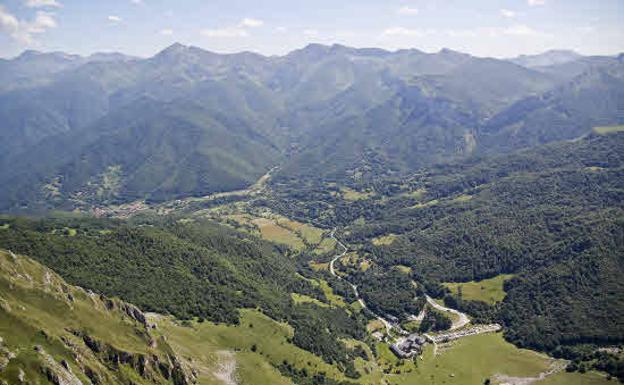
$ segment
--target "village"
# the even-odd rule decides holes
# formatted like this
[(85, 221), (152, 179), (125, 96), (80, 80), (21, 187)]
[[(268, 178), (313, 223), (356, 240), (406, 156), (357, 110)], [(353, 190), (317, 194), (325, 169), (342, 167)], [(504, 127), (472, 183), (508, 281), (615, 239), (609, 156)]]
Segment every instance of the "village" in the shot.
[(476, 325), (458, 330), (450, 331), (433, 335), (427, 334), (414, 333), (407, 336), (398, 338), (396, 342), (390, 345), (390, 349), (398, 358), (405, 359), (413, 358), (414, 356), (422, 354), (424, 346), (428, 343), (436, 344), (440, 343), (444, 343), (465, 337), (479, 334), (496, 332), (502, 329), (501, 325), (497, 324), (488, 324), (484, 325)]

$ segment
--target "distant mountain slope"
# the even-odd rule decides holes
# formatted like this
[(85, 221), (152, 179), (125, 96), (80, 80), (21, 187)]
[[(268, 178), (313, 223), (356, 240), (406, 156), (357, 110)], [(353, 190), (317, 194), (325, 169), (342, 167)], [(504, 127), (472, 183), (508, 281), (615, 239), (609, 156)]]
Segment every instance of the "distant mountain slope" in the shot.
[(489, 120), (482, 130), (481, 146), (484, 151), (498, 151), (513, 148), (526, 147), (563, 139), (573, 139), (588, 133), (588, 129), (595, 126), (616, 125), (624, 122), (624, 62), (602, 67), (591, 67), (580, 75), (557, 87), (538, 96), (531, 96), (515, 103)]
[[(42, 143), (38, 155), (47, 159), (46, 163), (23, 161), (5, 173), (5, 180), (18, 179), (2, 193), (24, 195), (28, 184), (41, 185), (50, 172), (57, 176), (58, 199), (74, 198), (94, 202), (126, 201), (144, 198), (159, 200), (166, 197), (202, 195), (212, 192), (241, 189), (253, 183), (277, 162), (279, 152), (269, 139), (254, 131), (253, 121), (241, 116), (225, 116), (203, 107), (193, 100), (164, 103), (146, 99), (134, 103), (106, 116), (78, 133), (70, 133)], [(110, 176), (111, 170), (115, 170), (114, 186), (104, 180)], [(46, 190), (31, 190), (34, 199)], [(30, 178), (18, 177), (25, 172)]]
[[(24, 84), (0, 90), (0, 183), (8, 187), (0, 193), (0, 209), (33, 211), (56, 207), (71, 208), (75, 203), (102, 204), (146, 198), (161, 200), (242, 188), (279, 163), (282, 175), (291, 178), (309, 175), (339, 179), (368, 175), (405, 173), (439, 161), (465, 158), (480, 152), (498, 152), (581, 136), (597, 125), (621, 123), (623, 62), (616, 58), (589, 58), (543, 67), (527, 68), (507, 61), (477, 57), (445, 49), (433, 54), (414, 50), (388, 51), (313, 44), (280, 57), (267, 57), (247, 52), (223, 55), (176, 43), (149, 59), (137, 59), (111, 54), (84, 58), (58, 54), (27, 53), (20, 57), (0, 63), (0, 77), (19, 72)], [(103, 187), (104, 180), (115, 182)]]
[(58, 52), (47, 53), (31, 50), (27, 50), (15, 59), (11, 60), (0, 60), (0, 91), (12, 90), (22, 88), (28, 88), (45, 84), (53, 80), (55, 75), (65, 71), (70, 71), (82, 65), (92, 62), (123, 62), (136, 59), (136, 58), (118, 53), (96, 53), (86, 57)]

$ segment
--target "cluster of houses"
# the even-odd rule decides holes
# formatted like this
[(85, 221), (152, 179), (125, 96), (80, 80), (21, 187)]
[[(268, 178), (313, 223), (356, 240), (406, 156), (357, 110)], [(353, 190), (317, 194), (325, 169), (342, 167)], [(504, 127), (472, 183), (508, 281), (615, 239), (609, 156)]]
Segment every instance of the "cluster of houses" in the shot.
[(398, 357), (404, 359), (412, 358), (413, 356), (422, 354), (423, 347), (428, 341), (426, 337), (422, 335), (418, 334), (412, 334), (407, 337), (400, 339), (394, 344), (390, 346), (391, 351)]

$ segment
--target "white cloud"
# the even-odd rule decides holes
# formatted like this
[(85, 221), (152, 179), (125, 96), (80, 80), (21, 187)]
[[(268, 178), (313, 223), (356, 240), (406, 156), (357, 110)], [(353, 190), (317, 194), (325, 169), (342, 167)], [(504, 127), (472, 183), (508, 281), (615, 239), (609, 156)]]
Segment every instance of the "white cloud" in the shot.
[(141, 5), (143, 4), (143, 0), (130, 0), (131, 3), (137, 5)]
[(34, 22), (29, 24), (29, 33), (44, 33), (47, 29), (56, 28), (57, 24), (53, 14), (45, 12), (37, 12)]
[(116, 15), (110, 15), (106, 18), (110, 21), (114, 23), (118, 23), (122, 21), (122, 18)]
[(206, 37), (213, 38), (241, 38), (248, 37), (249, 35), (248, 29), (261, 27), (265, 24), (262, 20), (250, 18), (243, 18), (237, 25), (220, 28), (210, 29), (204, 29), (200, 31), (200, 34)]
[(158, 32), (162, 35), (166, 36), (170, 36), (174, 34), (174, 31), (171, 29), (163, 29)]
[(236, 38), (245, 37), (249, 36), (248, 32), (244, 29), (236, 27), (225, 27), (227, 28), (213, 29), (205, 29), (200, 31), (201, 35), (211, 38)]
[(56, 28), (57, 24), (53, 14), (47, 12), (39, 11), (36, 14), (34, 20), (30, 21), (20, 20), (12, 14), (5, 10), (5, 8), (0, 5), (0, 30), (6, 33), (12, 38), (24, 44), (33, 44), (33, 35), (45, 33), (49, 29)]
[(502, 9), (501, 8), (500, 13), (503, 17), (510, 18), (515, 18), (516, 16), (516, 12), (513, 11), (508, 9)]
[(48, 7), (61, 7), (61, 4), (55, 0), (26, 0), (26, 6), (31, 8)]
[(546, 0), (527, 0), (529, 6), (541, 6), (546, 4)]
[(303, 32), (303, 34), (307, 37), (316, 37), (319, 35), (319, 31), (315, 29), (305, 29)]
[(275, 27), (275, 31), (281, 33), (285, 33), (288, 29), (285, 27), (281, 26), (276, 28)]
[(264, 25), (264, 22), (261, 20), (250, 18), (245, 18), (240, 22), (239, 26), (245, 28), (253, 28), (260, 27)]
[(0, 5), (0, 29), (8, 34), (12, 34), (19, 29), (19, 25), (20, 23), (17, 18), (13, 15), (9, 13)]
[(404, 15), (416, 15), (419, 13), (419, 9), (414, 7), (406, 6), (402, 6), (404, 7), (399, 8), (398, 13)]
[(526, 25), (520, 24), (503, 29), (503, 33), (509, 35), (524, 36), (539, 35), (540, 33), (534, 29)]
[(392, 27), (384, 30), (382, 35), (389, 36), (401, 36), (420, 37), (424, 36), (428, 33), (422, 30), (416, 29), (410, 29), (402, 27)]

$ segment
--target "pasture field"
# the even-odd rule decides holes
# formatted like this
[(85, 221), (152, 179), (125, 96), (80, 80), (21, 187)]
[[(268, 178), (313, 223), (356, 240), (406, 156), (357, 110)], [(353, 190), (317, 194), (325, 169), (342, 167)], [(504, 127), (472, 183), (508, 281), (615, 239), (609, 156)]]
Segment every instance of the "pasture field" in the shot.
[(267, 211), (261, 211), (257, 212), (243, 205), (230, 205), (221, 207), (208, 213), (210, 218), (217, 221), (223, 221), (223, 219), (235, 222), (242, 227), (241, 229), (255, 234), (266, 240), (288, 246), (295, 250), (299, 251), (309, 248), (313, 248), (315, 253), (320, 254), (331, 252), (335, 247), (335, 240), (331, 238), (326, 237), (326, 231), (309, 224), (298, 222), (277, 214)]
[(281, 226), (271, 219), (263, 218), (257, 218), (252, 220), (252, 223), (258, 227), (262, 238), (274, 242), (284, 244), (296, 250), (301, 250), (305, 248), (305, 245), (301, 238), (298, 237), (296, 233), (286, 228)]
[(409, 274), (412, 272), (412, 268), (408, 266), (402, 265), (397, 265), (393, 267), (393, 268), (405, 274)]
[(534, 383), (536, 385), (598, 385), (617, 384), (617, 380), (608, 381), (605, 374), (593, 372), (588, 372), (584, 374), (576, 373), (568, 373), (564, 371)]
[(503, 285), (505, 281), (513, 277), (513, 275), (507, 274), (503, 274), (492, 278), (479, 281), (474, 281), (463, 283), (444, 283), (444, 286), (450, 289), (453, 295), (458, 295), (459, 290), (461, 287), (462, 296), (464, 299), (469, 300), (482, 301), (491, 304), (502, 301), (505, 297), (505, 293), (503, 289)]
[[(194, 364), (200, 368), (199, 383), (203, 385), (223, 385), (215, 376), (225, 351), (231, 354), (236, 368), (235, 374), (239, 385), (273, 384), (278, 385), (292, 385), (291, 381), (280, 374), (275, 366), (287, 361), (295, 367), (314, 373), (324, 372), (327, 377), (342, 381), (346, 380), (343, 374), (333, 366), (326, 363), (320, 358), (291, 344), (288, 340), (293, 334), (292, 328), (286, 324), (277, 322), (254, 310), (241, 310), (241, 325), (233, 326), (219, 325), (208, 322), (191, 322), (190, 326), (184, 326), (166, 316), (151, 315), (151, 321), (157, 322), (159, 332), (167, 336), (168, 342), (176, 352), (185, 357), (194, 357)], [(358, 361), (355, 366), (362, 368), (368, 367), (369, 375), (362, 370), (363, 376), (356, 381), (364, 385), (378, 385), (381, 375), (372, 362)]]
[(337, 306), (345, 308), (349, 306), (347, 304), (342, 297), (335, 294), (333, 290), (325, 280), (322, 279), (318, 281), (321, 289), (325, 295), (331, 305)]
[(596, 127), (592, 130), (596, 133), (600, 135), (605, 135), (613, 133), (622, 132), (624, 131), (624, 125), (617, 125), (615, 126), (608, 126)]
[(296, 304), (305, 303), (312, 303), (317, 305), (321, 307), (329, 307), (329, 305), (317, 299), (303, 294), (295, 293), (291, 293), (291, 296), (293, 300)]
[(436, 205), (440, 202), (439, 201), (438, 199), (434, 199), (432, 200), (420, 203), (417, 204), (411, 207), (412, 208), (417, 209), (424, 208)]
[(360, 192), (347, 187), (341, 187), (340, 190), (342, 194), (343, 199), (350, 201), (362, 200), (367, 199), (373, 196), (375, 194), (371, 192)]
[(376, 246), (388, 245), (393, 243), (396, 240), (397, 236), (393, 234), (390, 234), (378, 237), (372, 239), (372, 243)]
[(529, 350), (519, 349), (505, 341), (500, 333), (495, 333), (468, 337), (455, 341), (448, 348), (438, 347), (438, 355), (434, 356), (431, 344), (426, 346), (422, 359), (416, 359), (416, 364), (410, 360), (399, 366), (399, 360), (388, 358), (387, 354), (383, 354), (384, 361), (393, 363), (391, 371), (397, 375), (388, 378), (388, 385), (405, 385), (412, 384), (435, 385), (447, 384), (468, 385), (482, 385), (487, 378), (494, 379), (495, 374), (503, 374), (516, 377), (530, 377), (537, 376), (548, 369), (553, 360), (545, 356)]

